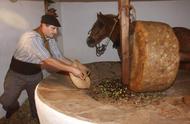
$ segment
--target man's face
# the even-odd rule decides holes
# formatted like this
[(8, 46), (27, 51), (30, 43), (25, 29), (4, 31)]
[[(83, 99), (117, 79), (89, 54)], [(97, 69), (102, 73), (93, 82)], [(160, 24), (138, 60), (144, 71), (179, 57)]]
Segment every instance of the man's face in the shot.
[(49, 38), (53, 38), (57, 35), (58, 27), (51, 25), (46, 24), (42, 24), (42, 29), (45, 36)]

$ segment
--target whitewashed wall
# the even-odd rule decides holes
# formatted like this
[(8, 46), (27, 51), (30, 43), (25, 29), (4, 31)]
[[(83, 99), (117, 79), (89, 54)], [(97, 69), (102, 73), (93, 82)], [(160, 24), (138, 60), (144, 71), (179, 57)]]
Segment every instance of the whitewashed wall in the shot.
[[(96, 19), (96, 13), (100, 11), (105, 14), (110, 13), (117, 14), (118, 11), (117, 6), (117, 2), (90, 2), (86, 3), (82, 2), (77, 3), (75, 2), (67, 3), (69, 2), (58, 2), (54, 5), (58, 11), (59, 17), (61, 22), (63, 26), (60, 30), (63, 37), (57, 38), (60, 40), (59, 45), (63, 52), (66, 57), (74, 59), (79, 59), (81, 62), (86, 63), (97, 61), (118, 61), (119, 58), (115, 49), (112, 49), (112, 43), (110, 43), (108, 49), (105, 54), (100, 57), (96, 57), (95, 53), (95, 49), (88, 47), (86, 43), (87, 34), (92, 26)], [(0, 41), (0, 68), (1, 66), (0, 75), (0, 96), (3, 91), (3, 83), (5, 75), (10, 63), (11, 57), (15, 49), (15, 46), (21, 34), (27, 30), (30, 30), (38, 26), (41, 15), (44, 13), (44, 5), (42, 1), (23, 0), (19, 0), (15, 3), (8, 2), (10, 0), (0, 0)], [(172, 26), (182, 26), (190, 28), (190, 18), (189, 14), (190, 10), (190, 0), (176, 0), (178, 1), (146, 2), (133, 2), (137, 12), (137, 19), (144, 20), (149, 20), (166, 22)], [(20, 102), (22, 103), (26, 98), (26, 94), (21, 96)], [(0, 117), (4, 116), (4, 111), (0, 107)]]
[(95, 48), (89, 48), (86, 43), (87, 34), (90, 29), (95, 21), (96, 21), (96, 17), (97, 13), (101, 11), (103, 13), (110, 13), (117, 14), (117, 2), (111, 2), (83, 3), (78, 2), (80, 3), (74, 2), (76, 3), (61, 3), (62, 7), (61, 8), (62, 20), (63, 26), (61, 30), (62, 30), (63, 40), (63, 45), (64, 55), (71, 58), (75, 58), (80, 60), (81, 62), (86, 63), (97, 61), (115, 61), (119, 60), (116, 49), (112, 49), (112, 42), (110, 42), (108, 48), (105, 53), (101, 57), (97, 57), (96, 55)]
[[(61, 11), (62, 23), (63, 27), (61, 28), (63, 37), (63, 47), (64, 55), (71, 58), (76, 58), (82, 61), (80, 62), (87, 63), (97, 61), (115, 61), (119, 60), (116, 49), (112, 49), (112, 43), (109, 43), (108, 50), (100, 57), (95, 56), (95, 48), (89, 48), (86, 43), (87, 34), (90, 29), (92, 25), (96, 20), (96, 13), (101, 12), (105, 14), (109, 13), (118, 14), (117, 2), (95, 2), (97, 3), (91, 2), (92, 3), (74, 2), (71, 3), (67, 2), (57, 3), (61, 6)], [(165, 22), (173, 26), (179, 26), (190, 27), (190, 18), (189, 14), (190, 8), (190, 0), (173, 0), (175, 1), (140, 2), (132, 2), (132, 3), (136, 9), (137, 19), (141, 20), (145, 20), (160, 21)]]
[(171, 1), (166, 1), (148, 2), (134, 2), (134, 5), (136, 9), (137, 15), (137, 19), (144, 20), (148, 20), (165, 22), (171, 25), (172, 26), (182, 26), (190, 28), (190, 18), (189, 14), (190, 10), (190, 0), (169, 0)]
[[(34, 28), (38, 26), (39, 24), (42, 13), (44, 13), (43, 2), (34, 1), (36, 2), (28, 1), (20, 1), (13, 3), (12, 3), (8, 0), (1, 0), (0, 3), (0, 33), (1, 31), (0, 38), (0, 86), (0, 96), (3, 92), (3, 86), (4, 78), (9, 66), (12, 55), (15, 49), (15, 47), (21, 34), (26, 31)], [(23, 92), (20, 98), (19, 97), (19, 102), (22, 103), (26, 98), (26, 92)], [(4, 115), (4, 111), (0, 106), (0, 118)]]

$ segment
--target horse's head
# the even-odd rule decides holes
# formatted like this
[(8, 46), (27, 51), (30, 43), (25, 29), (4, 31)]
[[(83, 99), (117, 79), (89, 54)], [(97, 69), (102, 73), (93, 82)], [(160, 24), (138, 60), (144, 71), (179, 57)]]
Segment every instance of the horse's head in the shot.
[[(92, 28), (89, 32), (88, 35), (87, 41), (87, 45), (90, 47), (96, 47), (97, 49), (97, 46), (101, 41), (107, 37), (111, 38), (114, 34), (115, 32), (113, 31), (117, 28), (115, 27), (119, 28), (119, 23), (118, 23), (119, 21), (117, 16), (111, 14), (103, 15), (101, 12), (97, 14), (97, 19)], [(119, 35), (119, 31), (115, 31), (118, 33)], [(106, 46), (105, 44), (104, 47)]]
[(104, 39), (107, 37), (109, 37), (110, 34), (113, 27), (112, 27), (115, 23), (115, 22), (119, 20), (114, 20), (118, 18), (114, 15), (109, 14), (105, 15), (104, 16), (101, 12), (97, 14), (97, 19), (92, 28), (89, 32), (88, 35), (89, 35), (87, 39), (87, 43), (89, 47), (94, 47)]
[[(97, 56), (101, 56), (104, 52), (105, 51), (110, 40), (113, 42), (113, 48), (115, 48), (117, 49), (119, 53), (121, 53), (120, 44), (120, 30), (119, 17), (115, 15), (111, 14), (109, 14), (103, 15), (100, 11), (97, 15), (97, 19), (92, 28), (88, 33), (87, 44), (90, 47), (96, 47), (96, 54)], [(130, 29), (131, 34), (133, 31), (134, 24), (132, 24), (136, 19), (136, 14), (135, 9), (131, 4), (130, 9), (130, 22), (132, 25)], [(106, 42), (106, 44), (100, 42), (107, 37), (109, 38)]]

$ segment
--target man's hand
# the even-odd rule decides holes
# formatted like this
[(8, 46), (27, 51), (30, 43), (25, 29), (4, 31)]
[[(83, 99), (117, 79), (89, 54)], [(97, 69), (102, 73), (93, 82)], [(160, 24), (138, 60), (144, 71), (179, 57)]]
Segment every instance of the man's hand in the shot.
[(85, 80), (86, 76), (86, 74), (85, 74), (78, 68), (76, 64), (73, 64), (72, 67), (73, 67), (72, 72), (73, 75), (80, 78), (80, 79)]
[(90, 74), (90, 69), (85, 66), (86, 65), (81, 64), (79, 60), (75, 60), (73, 63), (77, 65), (78, 68), (82, 71), (85, 76), (89, 76)]
[[(89, 70), (87, 67), (82, 65), (79, 61), (77, 62), (78, 61), (73, 61), (72, 65), (74, 69), (73, 73), (70, 73), (70, 77), (73, 83), (78, 88), (84, 89), (89, 88), (91, 83), (90, 80), (89, 76), (88, 76), (90, 71)], [(74, 73), (74, 77), (73, 75)]]

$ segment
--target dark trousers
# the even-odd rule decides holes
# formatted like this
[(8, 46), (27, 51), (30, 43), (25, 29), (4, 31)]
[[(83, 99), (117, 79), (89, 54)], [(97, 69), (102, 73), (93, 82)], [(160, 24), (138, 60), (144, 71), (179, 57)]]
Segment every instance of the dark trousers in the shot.
[(36, 74), (30, 75), (26, 75), (20, 74), (11, 70), (9, 70), (5, 78), (4, 85), (4, 92), (0, 98), (0, 102), (3, 106), (3, 108), (7, 111), (14, 109), (19, 106), (18, 99), (18, 98), (23, 90), (26, 90), (28, 96), (30, 107), (31, 112), (33, 117), (37, 117), (37, 113), (34, 99), (34, 95), (35, 89), (38, 83), (42, 80), (43, 76), (41, 72)]

